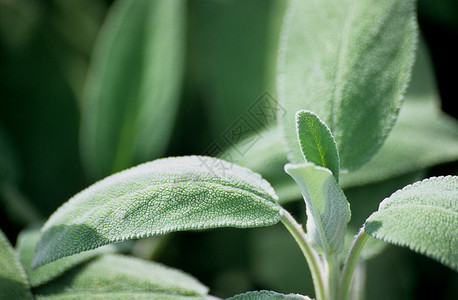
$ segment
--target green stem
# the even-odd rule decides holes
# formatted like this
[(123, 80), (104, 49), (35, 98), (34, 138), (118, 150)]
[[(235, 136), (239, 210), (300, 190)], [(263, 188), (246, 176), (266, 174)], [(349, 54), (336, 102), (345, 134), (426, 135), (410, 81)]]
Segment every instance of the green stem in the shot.
[(305, 258), (306, 258), (312, 277), (316, 295), (317, 300), (326, 300), (326, 296), (325, 287), (322, 275), (322, 268), (318, 256), (311, 246), (308, 241), (305, 233), (301, 225), (293, 218), (289, 212), (282, 208), (281, 207), (280, 213), (282, 222), (294, 238), (297, 243), (302, 251)]
[(369, 236), (365, 233), (362, 228), (359, 233), (355, 239), (345, 261), (340, 284), (340, 292), (341, 300), (345, 300), (348, 298), (348, 294), (351, 281), (355, 267), (362, 249)]
[(328, 300), (337, 300), (338, 298), (339, 289), (340, 277), (340, 268), (339, 264), (335, 255), (330, 255), (326, 257), (327, 267), (327, 286)]

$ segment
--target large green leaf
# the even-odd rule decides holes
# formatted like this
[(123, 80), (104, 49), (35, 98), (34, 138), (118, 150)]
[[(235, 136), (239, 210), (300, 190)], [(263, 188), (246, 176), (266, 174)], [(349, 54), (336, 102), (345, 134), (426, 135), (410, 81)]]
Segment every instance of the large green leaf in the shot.
[(62, 299), (66, 300), (73, 299), (177, 299), (189, 300), (205, 299), (208, 289), (194, 278), (180, 271), (155, 263), (120, 255), (108, 254), (99, 257), (90, 262), (72, 269), (54, 281), (34, 289), (35, 299)]
[(340, 155), (341, 168), (349, 170), (356, 169), (369, 160), (382, 145), (396, 119), (409, 78), (414, 59), (417, 31), (414, 9), (415, 2), (390, 0), (374, 1), (354, 1), (322, 0), (300, 1), (291, 1), (285, 20), (280, 49), (278, 87), (280, 103), (286, 111), (286, 115), (280, 114), (282, 125), (288, 148), (290, 162), (298, 162), (302, 159), (296, 139), (294, 116), (298, 110), (303, 109), (313, 111), (329, 126), (336, 140)]
[(0, 231), (0, 299), (33, 299), (30, 289), (30, 286), (23, 269), (12, 247), (1, 229)]
[(328, 254), (339, 253), (343, 248), (344, 238), (346, 226), (350, 219), (350, 207), (341, 189), (338, 185), (335, 178), (330, 170), (310, 163), (295, 165), (289, 164), (285, 165), (285, 171), (296, 181), (300, 188), (306, 204), (307, 220), (307, 234), (310, 241), (316, 250), (322, 253)]
[(296, 294), (283, 294), (272, 291), (268, 291), (265, 290), (261, 291), (254, 291), (241, 294), (228, 298), (226, 299), (229, 300), (256, 300), (260, 299), (271, 300), (310, 300), (309, 296), (304, 296)]
[(393, 194), (381, 203), (378, 211), (374, 213), (367, 219), (364, 230), (373, 237), (397, 245), (406, 246), (415, 251), (426, 255), (458, 271), (458, 176), (448, 176), (444, 177), (434, 177), (409, 185)]
[(320, 118), (313, 112), (300, 110), (296, 114), (296, 121), (298, 141), (303, 155), (306, 161), (329, 169), (334, 175), (338, 182), (340, 169), (339, 160), (339, 156), (336, 144), (333, 136), (326, 124), (320, 120)]
[(183, 68), (184, 26), (185, 6), (182, 0), (162, 1), (141, 0), (135, 1), (124, 0), (116, 3), (109, 13), (96, 44), (83, 97), (81, 132), (81, 146), (84, 163), (91, 174), (97, 178), (103, 177), (137, 163), (146, 161), (161, 155), (167, 145), (174, 120)]
[(34, 287), (41, 285), (59, 276), (67, 270), (93, 258), (103, 253), (116, 251), (115, 249), (111, 244), (97, 249), (82, 253), (70, 257), (66, 257), (62, 259), (40, 267), (33, 270), (31, 267), (37, 243), (39, 239), (40, 232), (39, 229), (29, 229), (23, 231), (20, 233), (16, 247), (22, 264), (28, 277), (31, 286)]
[(257, 227), (275, 224), (280, 218), (276, 195), (270, 184), (259, 175), (247, 169), (216, 158), (200, 156), (188, 156), (161, 159), (140, 165), (111, 176), (95, 184), (76, 195), (55, 212), (44, 225), (34, 261), (34, 266), (39, 266), (59, 258), (95, 248), (113, 242), (183, 230), (222, 227)]

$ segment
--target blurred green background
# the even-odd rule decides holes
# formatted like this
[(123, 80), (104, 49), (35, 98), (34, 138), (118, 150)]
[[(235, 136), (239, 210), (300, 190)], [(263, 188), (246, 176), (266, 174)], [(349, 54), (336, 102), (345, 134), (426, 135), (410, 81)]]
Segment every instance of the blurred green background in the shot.
[[(88, 73), (96, 59), (94, 47), (104, 36), (101, 29), (113, 5), (118, 5), (117, 1), (97, 0), (0, 0), (0, 226), (14, 245), (18, 234), (23, 228), (44, 220), (70, 196), (112, 172), (104, 170), (96, 174), (91, 171), (81, 154), (82, 125), (81, 118), (87, 104), (85, 86), (90, 85)], [(241, 118), (249, 123), (253, 133), (262, 131), (265, 125), (255, 121), (249, 113), (250, 107), (267, 92), (275, 99), (275, 70), (278, 41), (286, 0), (189, 0), (184, 2), (179, 17), (183, 25), (176, 31), (179, 49), (173, 76), (173, 107), (168, 109), (173, 116), (161, 126), (167, 126), (169, 133), (161, 133), (161, 148), (153, 154), (131, 159), (122, 169), (140, 162), (171, 155), (206, 154), (215, 142), (224, 151), (230, 144), (223, 138), (228, 129)], [(208, 231), (175, 233), (163, 237), (139, 241), (132, 250), (133, 254), (185, 270), (209, 286), (213, 295), (224, 297), (248, 290), (264, 289), (313, 295), (312, 286), (305, 261), (286, 230), (279, 225), (269, 228), (244, 230), (226, 229)], [(458, 276), (451, 270), (429, 259), (403, 248), (389, 246), (382, 255), (368, 262), (366, 299), (458, 299)], [(458, 45), (451, 41), (458, 40), (458, 2), (453, 0), (419, 0), (418, 7), (420, 30), (430, 52), (444, 111), (454, 118), (458, 117), (454, 72), (458, 67)], [(424, 177), (445, 174), (458, 174), (458, 164), (454, 161), (410, 174), (404, 174), (381, 182), (345, 189), (352, 206), (353, 218), (352, 225), (357, 229), (383, 198), (404, 185)], [(297, 215), (303, 211), (302, 201), (292, 201), (284, 205)], [(116, 152), (116, 145), (104, 144), (99, 157)], [(127, 78), (137, 74), (133, 64), (132, 70), (121, 75)]]

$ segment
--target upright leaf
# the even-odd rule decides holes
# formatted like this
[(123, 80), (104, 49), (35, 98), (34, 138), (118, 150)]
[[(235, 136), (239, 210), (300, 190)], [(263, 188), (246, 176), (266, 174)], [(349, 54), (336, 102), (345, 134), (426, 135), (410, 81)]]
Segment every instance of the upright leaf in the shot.
[(90, 262), (72, 269), (56, 280), (33, 290), (37, 299), (88, 299), (125, 299), (175, 299), (190, 300), (205, 299), (208, 289), (194, 278), (184, 272), (155, 263), (121, 255), (108, 254), (99, 257)]
[(64, 258), (33, 270), (31, 266), (39, 237), (40, 233), (38, 229), (29, 229), (21, 232), (18, 238), (17, 247), (18, 254), (32, 287), (36, 287), (45, 283), (59, 276), (68, 270), (89, 260), (103, 253), (112, 252), (116, 251), (114, 246), (110, 245), (87, 252)]
[(1, 229), (0, 231), (0, 299), (33, 299), (28, 281), (27, 281), (25, 273), (12, 247)]
[(374, 213), (367, 219), (364, 230), (373, 237), (395, 245), (406, 246), (412, 250), (426, 255), (457, 271), (458, 271), (458, 176), (447, 176), (445, 177), (434, 177), (409, 185), (393, 194), (381, 203), (378, 211)]
[(306, 161), (329, 169), (334, 175), (338, 182), (339, 177), (339, 156), (336, 144), (333, 136), (326, 124), (320, 120), (320, 118), (313, 112), (302, 110), (296, 113), (296, 127), (298, 140), (302, 154)]
[(254, 291), (241, 294), (228, 298), (226, 299), (229, 300), (255, 300), (259, 299), (272, 300), (311, 300), (308, 296), (304, 296), (296, 294), (283, 294), (272, 291), (268, 291), (265, 290), (261, 291)]
[(391, 0), (371, 1), (358, 1), (318, 0), (302, 1), (296, 0), (290, 2), (284, 24), (278, 64), (278, 88), (280, 103), (286, 111), (285, 117), (280, 113), (281, 123), (288, 148), (290, 162), (301, 162), (301, 155), (296, 139), (294, 116), (297, 110), (306, 109), (315, 112), (329, 126), (335, 138), (340, 154), (340, 168), (349, 170), (356, 169), (369, 160), (382, 145), (396, 119), (409, 78), (411, 67), (413, 63), (417, 32), (414, 9), (415, 2), (410, 0), (402, 1)]
[(307, 220), (307, 234), (314, 248), (321, 253), (329, 254), (338, 253), (342, 250), (343, 246), (346, 226), (350, 219), (350, 207), (341, 189), (338, 185), (331, 171), (325, 168), (309, 163), (307, 164), (295, 165), (289, 164), (285, 165), (285, 170), (296, 182), (300, 188), (306, 204)]
[(146, 161), (161, 155), (167, 145), (175, 115), (183, 66), (184, 24), (185, 11), (184, 2), (180, 0), (162, 1), (136, 0), (117, 1), (109, 13), (96, 44), (83, 97), (81, 132), (81, 149), (85, 166), (94, 177), (99, 178), (123, 169), (137, 163)]
[(95, 184), (76, 195), (55, 212), (44, 225), (33, 264), (39, 266), (59, 258), (95, 248), (113, 242), (183, 230), (222, 227), (257, 227), (275, 224), (280, 220), (279, 207), (276, 203), (277, 197), (270, 184), (259, 175), (245, 168), (215, 158), (199, 156), (190, 156), (161, 159), (140, 165), (111, 176)]

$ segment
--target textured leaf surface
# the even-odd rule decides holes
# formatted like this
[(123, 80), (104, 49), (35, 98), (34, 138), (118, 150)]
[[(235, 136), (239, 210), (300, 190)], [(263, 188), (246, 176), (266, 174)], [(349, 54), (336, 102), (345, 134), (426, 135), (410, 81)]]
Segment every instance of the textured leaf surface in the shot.
[(283, 294), (272, 291), (251, 291), (253, 292), (249, 292), (242, 294), (237, 295), (233, 297), (227, 298), (227, 300), (257, 300), (261, 299), (270, 300), (301, 300), (299, 299), (306, 300), (311, 300), (308, 296), (304, 296), (296, 294)]
[(296, 113), (296, 120), (297, 134), (301, 150), (306, 162), (310, 162), (316, 165), (328, 168), (334, 175), (338, 182), (339, 176), (339, 156), (334, 138), (326, 124), (320, 120), (320, 119), (315, 113), (308, 111), (300, 111)]
[(285, 20), (280, 48), (278, 86), (280, 103), (286, 111), (285, 117), (280, 116), (291, 162), (300, 162), (301, 156), (296, 139), (294, 116), (297, 111), (303, 109), (313, 111), (329, 126), (335, 138), (339, 151), (341, 168), (350, 170), (358, 168), (372, 157), (381, 146), (395, 121), (408, 80), (413, 62), (417, 31), (414, 9), (414, 1), (383, 0), (374, 2), (362, 1), (312, 0), (314, 1), (291, 1)]
[(124, 0), (116, 3), (109, 13), (96, 44), (83, 97), (81, 132), (81, 140), (83, 160), (88, 171), (96, 178), (100, 178), (138, 163), (149, 160), (161, 155), (168, 142), (176, 111), (183, 66), (184, 20), (185, 6), (182, 0), (160, 1), (137, 0), (139, 1)]
[(293, 165), (288, 163), (285, 167), (285, 171), (296, 181), (300, 188), (306, 204), (307, 220), (307, 234), (312, 244), (316, 250), (322, 253), (329, 254), (337, 253), (341, 251), (343, 247), (345, 231), (346, 226), (350, 219), (350, 207), (341, 189), (338, 185), (331, 171), (325, 168), (309, 164)]
[(409, 185), (395, 193), (381, 203), (378, 211), (372, 214), (367, 220), (365, 226), (365, 231), (373, 237), (397, 245), (406, 246), (415, 251), (430, 257), (458, 271), (458, 176), (448, 176), (446, 177), (434, 177)]
[(0, 299), (33, 299), (28, 281), (27, 281), (25, 273), (12, 247), (1, 229), (0, 231)]
[(161, 159), (138, 166), (111, 176), (95, 184), (76, 195), (55, 212), (42, 228), (42, 234), (33, 264), (38, 266), (61, 257), (92, 249), (113, 242), (182, 230), (224, 227), (254, 227), (271, 225), (280, 221), (279, 207), (276, 203), (277, 197), (270, 184), (259, 175), (245, 168), (215, 158), (200, 156), (190, 156)]
[(359, 170), (341, 175), (341, 184), (347, 186), (362, 185), (368, 183), (387, 179), (398, 175), (420, 170), (439, 164), (458, 160), (458, 122), (440, 111), (440, 101), (435, 82), (432, 67), (424, 44), (420, 44), (417, 60), (414, 68), (412, 80), (406, 95), (405, 103), (402, 107), (396, 124), (379, 153), (370, 161)]
[(121, 255), (108, 254), (99, 257), (94, 260), (70, 270), (57, 279), (33, 290), (37, 299), (159, 299), (204, 299), (208, 289), (194, 278), (184, 272), (155, 263)]
[(59, 276), (69, 269), (93, 258), (103, 253), (115, 251), (115, 247), (108, 245), (97, 249), (82, 253), (69, 257), (64, 258), (59, 260), (32, 270), (32, 263), (35, 252), (36, 245), (39, 239), (40, 232), (39, 229), (29, 229), (21, 232), (18, 238), (17, 249), (21, 263), (23, 265), (31, 286), (34, 287), (41, 285)]

